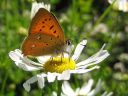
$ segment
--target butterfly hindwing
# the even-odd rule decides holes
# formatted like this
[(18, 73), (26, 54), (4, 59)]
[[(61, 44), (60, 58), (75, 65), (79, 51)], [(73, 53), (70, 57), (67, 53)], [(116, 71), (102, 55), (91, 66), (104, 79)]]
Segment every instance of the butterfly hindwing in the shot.
[(55, 37), (43, 34), (38, 34), (38, 33), (36, 34), (32, 34), (25, 39), (23, 44), (22, 46), (22, 50), (24, 54), (24, 55), (39, 56), (43, 54), (43, 55), (47, 55), (52, 53), (56, 51), (55, 50), (61, 51), (59, 50), (63, 49), (61, 47), (64, 45), (61, 43), (56, 43), (60, 41), (56, 38)]

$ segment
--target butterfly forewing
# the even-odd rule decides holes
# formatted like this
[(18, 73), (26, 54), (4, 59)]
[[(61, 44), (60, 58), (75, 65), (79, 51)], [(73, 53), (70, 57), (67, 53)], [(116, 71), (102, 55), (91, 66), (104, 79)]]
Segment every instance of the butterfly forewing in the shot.
[(30, 25), (28, 37), (24, 40), (22, 47), (23, 54), (26, 55), (37, 56), (51, 54), (55, 53), (56, 49), (58, 51), (63, 50), (62, 48), (63, 48), (65, 40), (64, 41), (65, 37), (64, 39), (64, 34), (57, 20), (50, 12), (43, 8), (40, 8), (32, 20), (31, 24)]
[(63, 31), (56, 18), (55, 19), (55, 15), (54, 17), (50, 12), (43, 8), (40, 8), (32, 20), (29, 30), (29, 34), (39, 33), (46, 34), (53, 36), (63, 41), (64, 41), (64, 35)]

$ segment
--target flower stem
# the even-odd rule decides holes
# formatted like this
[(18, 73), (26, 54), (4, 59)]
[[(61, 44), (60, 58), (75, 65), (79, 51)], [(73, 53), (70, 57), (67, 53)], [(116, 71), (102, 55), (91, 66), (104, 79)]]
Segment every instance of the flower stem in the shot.
[(64, 81), (58, 81), (58, 89), (57, 96), (61, 96), (61, 90), (62, 82)]
[(8, 74), (5, 74), (5, 75), (2, 86), (1, 87), (1, 93), (4, 93), (4, 88), (5, 90), (6, 83), (8, 76)]

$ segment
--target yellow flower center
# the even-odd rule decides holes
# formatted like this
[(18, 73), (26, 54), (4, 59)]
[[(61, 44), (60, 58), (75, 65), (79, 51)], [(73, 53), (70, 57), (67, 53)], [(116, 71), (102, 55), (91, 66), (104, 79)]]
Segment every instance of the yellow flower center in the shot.
[(66, 70), (72, 70), (76, 68), (76, 66), (75, 61), (70, 58), (69, 60), (69, 58), (55, 57), (51, 60), (48, 60), (44, 65), (43, 67), (45, 71), (50, 72), (54, 72), (61, 73)]

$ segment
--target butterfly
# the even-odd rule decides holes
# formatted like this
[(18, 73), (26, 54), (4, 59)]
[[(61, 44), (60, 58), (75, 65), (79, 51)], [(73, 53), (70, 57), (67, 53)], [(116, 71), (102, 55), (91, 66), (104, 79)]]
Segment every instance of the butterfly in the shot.
[(51, 13), (45, 9), (44, 8), (40, 8), (33, 18), (30, 25), (29, 30), (28, 36), (27, 36), (23, 42), (22, 47), (22, 51), (25, 56), (29, 56), (27, 55), (34, 56), (39, 56), (52, 54), (56, 53), (58, 54), (65, 51), (66, 49), (66, 45), (71, 45), (70, 40), (65, 40), (64, 33), (55, 16)]

